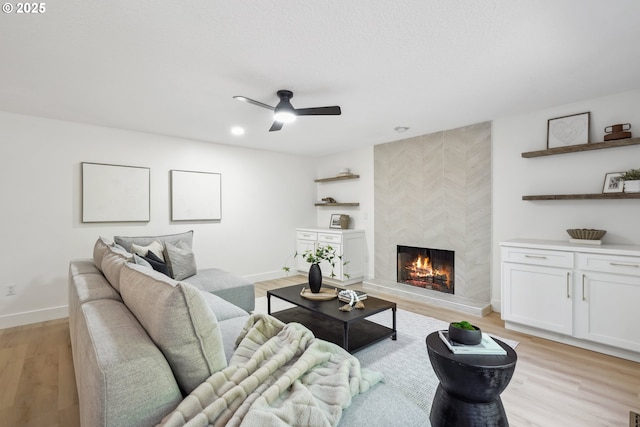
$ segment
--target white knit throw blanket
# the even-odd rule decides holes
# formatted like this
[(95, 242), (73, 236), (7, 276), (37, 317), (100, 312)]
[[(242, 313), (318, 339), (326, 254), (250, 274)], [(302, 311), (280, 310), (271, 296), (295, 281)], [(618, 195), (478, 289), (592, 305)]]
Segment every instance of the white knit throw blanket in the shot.
[(351, 404), (352, 396), (364, 392), (382, 379), (382, 374), (360, 367), (359, 361), (337, 345), (315, 338), (307, 328), (297, 323), (285, 324), (270, 316), (263, 314), (255, 314), (250, 317), (237, 341), (238, 346), (227, 368), (215, 373), (183, 400), (175, 410), (163, 419), (161, 426), (254, 426), (258, 427), (277, 426), (334, 426), (338, 424), (343, 410)]

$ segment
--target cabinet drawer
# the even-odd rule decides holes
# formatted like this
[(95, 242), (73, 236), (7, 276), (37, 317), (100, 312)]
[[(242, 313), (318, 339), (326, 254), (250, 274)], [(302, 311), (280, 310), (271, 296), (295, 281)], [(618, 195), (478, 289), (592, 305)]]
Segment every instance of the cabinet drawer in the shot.
[(515, 248), (507, 247), (502, 249), (502, 261), (524, 264), (557, 267), (573, 268), (574, 254), (570, 252), (552, 251), (523, 248)]
[(330, 243), (341, 244), (342, 242), (342, 235), (338, 234), (320, 233), (318, 233), (318, 241), (321, 242)]
[(582, 270), (595, 271), (628, 275), (640, 276), (640, 257), (614, 255), (594, 254), (577, 254), (577, 267)]
[(297, 231), (297, 239), (300, 240), (311, 240), (316, 241), (318, 236), (318, 234), (314, 232), (309, 232)]

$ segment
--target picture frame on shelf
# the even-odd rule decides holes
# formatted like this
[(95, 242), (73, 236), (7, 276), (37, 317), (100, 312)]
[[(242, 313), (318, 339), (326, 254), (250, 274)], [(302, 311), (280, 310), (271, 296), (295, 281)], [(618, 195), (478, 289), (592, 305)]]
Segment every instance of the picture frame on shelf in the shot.
[(548, 120), (547, 141), (547, 149), (577, 145), (589, 144), (590, 112), (576, 114), (554, 118)]
[(622, 172), (615, 172), (613, 173), (606, 173), (604, 183), (603, 189), (602, 193), (619, 193), (623, 192), (623, 182), (620, 178), (625, 174)]
[(340, 223), (341, 214), (333, 214), (331, 215), (330, 224), (330, 228), (341, 228), (341, 221)]

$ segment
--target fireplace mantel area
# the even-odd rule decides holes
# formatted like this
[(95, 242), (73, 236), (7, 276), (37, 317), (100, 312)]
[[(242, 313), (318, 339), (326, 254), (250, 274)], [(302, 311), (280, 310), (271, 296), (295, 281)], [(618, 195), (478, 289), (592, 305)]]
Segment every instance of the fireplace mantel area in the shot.
[[(374, 277), (363, 282), (364, 289), (397, 295), (479, 316), (490, 313), (491, 213), (491, 122), (485, 122), (465, 127), (378, 145), (374, 147), (374, 199), (375, 221), (374, 252), (375, 260)], [(454, 253), (455, 271), (454, 275), (455, 289), (454, 294), (398, 282), (397, 249), (399, 245), (417, 247), (445, 249)]]

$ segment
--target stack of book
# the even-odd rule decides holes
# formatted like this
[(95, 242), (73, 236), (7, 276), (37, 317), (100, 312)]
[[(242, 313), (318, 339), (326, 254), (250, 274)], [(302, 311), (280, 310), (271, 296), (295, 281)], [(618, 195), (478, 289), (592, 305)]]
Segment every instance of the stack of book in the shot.
[(439, 336), (448, 348), (455, 354), (461, 354), (478, 355), (482, 354), (487, 355), (506, 355), (506, 351), (487, 334), (482, 333), (482, 339), (480, 343), (476, 345), (467, 345), (455, 342), (450, 339), (446, 330), (438, 331)]
[(353, 301), (356, 302), (365, 300), (367, 298), (367, 294), (365, 292), (352, 290), (343, 290), (339, 292), (338, 297), (339, 300), (346, 303), (350, 303), (352, 300), (353, 295)]

